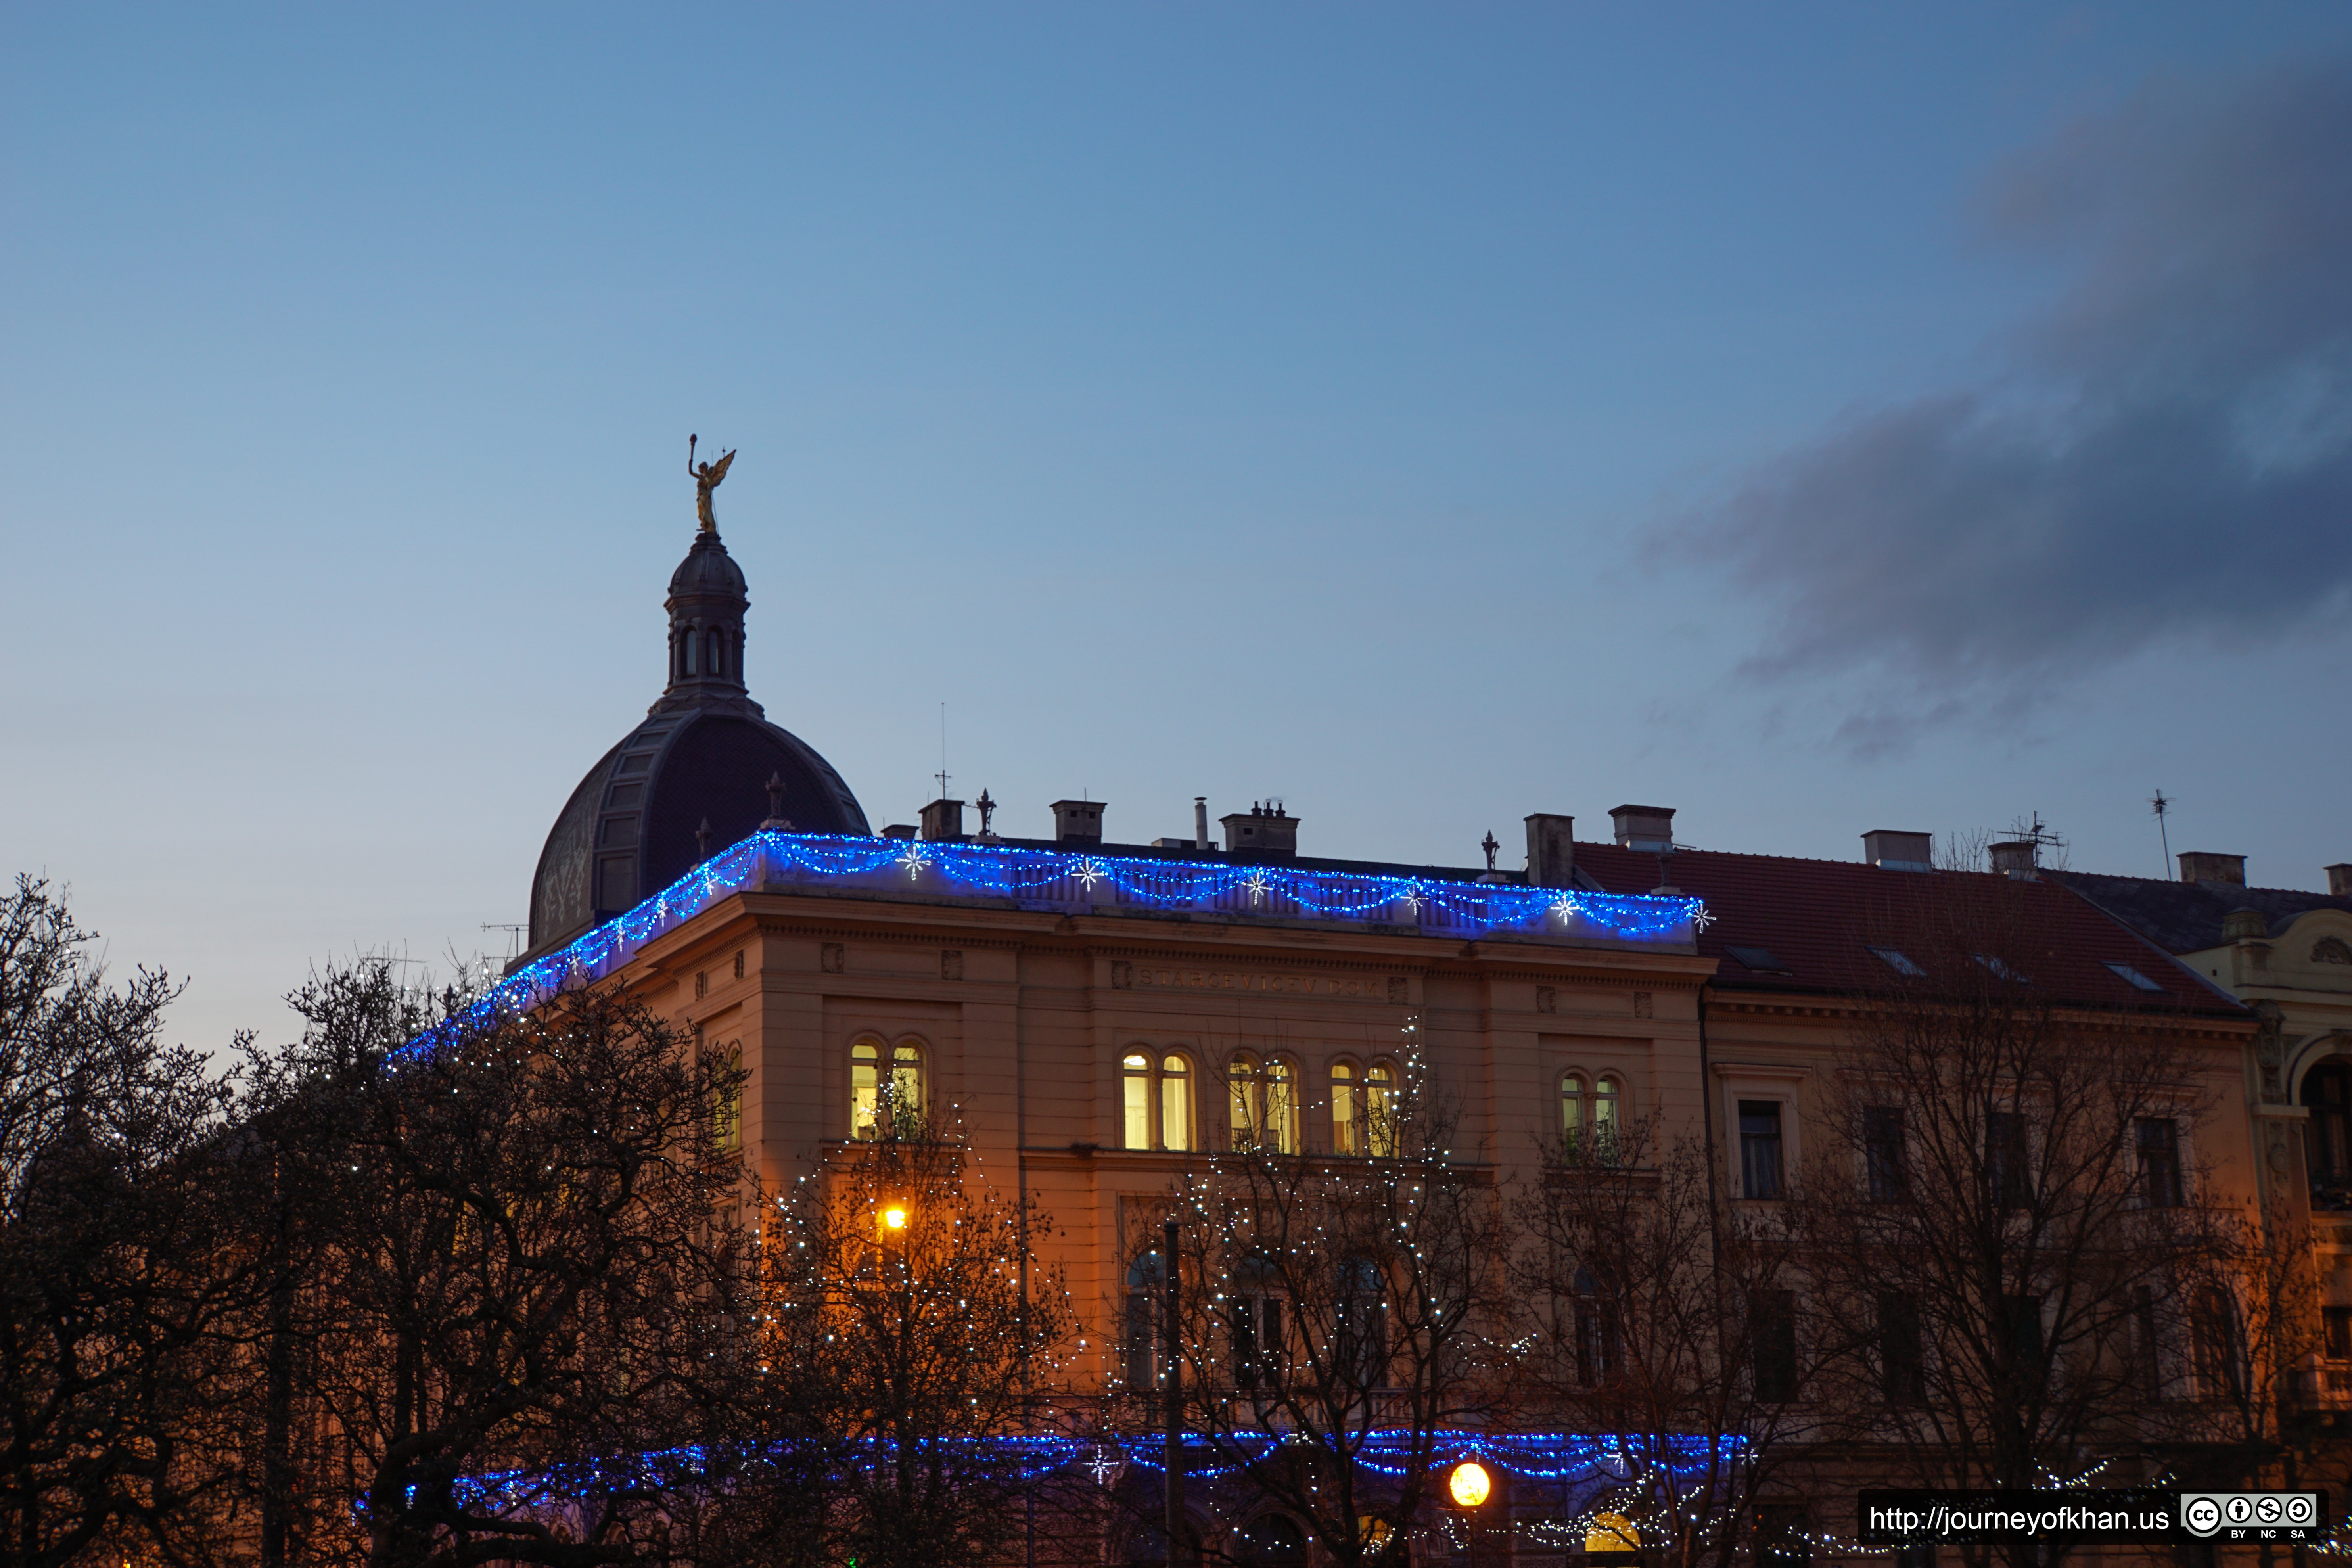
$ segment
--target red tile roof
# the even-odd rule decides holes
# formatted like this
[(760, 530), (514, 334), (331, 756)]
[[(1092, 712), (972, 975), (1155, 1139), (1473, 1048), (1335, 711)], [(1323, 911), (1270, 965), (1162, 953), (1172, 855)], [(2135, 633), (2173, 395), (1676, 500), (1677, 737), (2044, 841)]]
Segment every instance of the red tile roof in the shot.
[[(1969, 906), (2001, 909), (2011, 934), (2005, 947), (2039, 999), (2107, 1009), (2180, 1011), (2245, 1017), (2242, 1005), (2176, 963), (2165, 952), (2056, 881), (2020, 881), (1986, 873), (1887, 871), (1869, 864), (1685, 849), (1672, 856), (1671, 881), (1684, 893), (1703, 898), (1713, 921), (1697, 940), (1700, 952), (1717, 959), (1717, 983), (1721, 988), (1799, 993), (1885, 993), (1902, 984), (1903, 976), (1872, 947), (1892, 948), (1929, 972), (1917, 984), (1934, 985), (1937, 968), (1958, 963)], [(1578, 843), (1573, 850), (1577, 868), (1612, 893), (1645, 893), (1660, 882), (1660, 857), (1608, 844)], [(1730, 953), (1733, 948), (1763, 950), (1784, 973), (1754, 967)], [(2158, 985), (2157, 993), (2140, 989), (2107, 965), (2126, 965)]]

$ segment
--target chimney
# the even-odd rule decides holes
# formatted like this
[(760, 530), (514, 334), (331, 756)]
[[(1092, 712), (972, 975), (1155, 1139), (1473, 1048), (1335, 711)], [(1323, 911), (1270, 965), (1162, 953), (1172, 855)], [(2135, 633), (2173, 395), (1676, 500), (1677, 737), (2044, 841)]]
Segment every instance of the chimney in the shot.
[(1255, 803), (1248, 814), (1228, 814), (1219, 819), (1224, 832), (1226, 852), (1255, 851), (1271, 856), (1290, 857), (1296, 854), (1298, 819), (1287, 815), (1281, 802)]
[(1208, 816), (1204, 796), (1195, 797), (1195, 829), (1193, 848), (1205, 853), (1209, 848)]
[(1654, 853), (1672, 852), (1674, 808), (1623, 805), (1610, 811), (1615, 831), (1615, 841), (1618, 847)]
[(1932, 871), (1932, 836), (1927, 834), (1886, 830), (1874, 830), (1863, 835), (1866, 862), (1887, 871)]
[(2037, 858), (2039, 846), (2035, 840), (2028, 838), (1992, 843), (1987, 847), (1993, 872), (2020, 879), (2035, 879), (2038, 872)]
[(1563, 888), (1573, 886), (1573, 816), (1559, 815), (1537, 814), (1525, 817), (1528, 847), (1527, 876), (1529, 885)]
[(1081, 843), (1099, 844), (1102, 839), (1101, 819), (1105, 803), (1062, 801), (1053, 803), (1055, 823), (1055, 841), (1062, 844)]
[(2352, 863), (2338, 863), (2325, 868), (2327, 876), (2329, 894), (2335, 897), (2352, 897)]
[(964, 837), (961, 821), (962, 801), (941, 798), (923, 806), (920, 816), (921, 837), (926, 840), (940, 841), (961, 841)]
[(2181, 852), (2179, 856), (2179, 879), (2185, 883), (2244, 886), (2244, 856), (2203, 852)]

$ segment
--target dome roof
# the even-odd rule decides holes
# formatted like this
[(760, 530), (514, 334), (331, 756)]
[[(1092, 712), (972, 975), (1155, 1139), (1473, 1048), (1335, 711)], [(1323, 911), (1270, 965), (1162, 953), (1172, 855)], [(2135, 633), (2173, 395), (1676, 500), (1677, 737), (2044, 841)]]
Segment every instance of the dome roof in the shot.
[(745, 579), (713, 530), (705, 529), (670, 580), (669, 682), (644, 721), (604, 755), (574, 789), (548, 836), (533, 881), (528, 960), (557, 947), (658, 891), (699, 863), (779, 817), (797, 831), (864, 836), (872, 831), (854, 795), (827, 762), (800, 739), (767, 720), (740, 680)]

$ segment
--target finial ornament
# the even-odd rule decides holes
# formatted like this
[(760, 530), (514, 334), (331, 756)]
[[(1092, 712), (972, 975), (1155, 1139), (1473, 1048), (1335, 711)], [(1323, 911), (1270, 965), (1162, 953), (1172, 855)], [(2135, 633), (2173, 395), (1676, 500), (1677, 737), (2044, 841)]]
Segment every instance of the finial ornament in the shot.
[(1485, 853), (1487, 872), (1496, 871), (1496, 858), (1501, 846), (1489, 829), (1480, 846)]
[(696, 465), (694, 455), (698, 437), (690, 433), (688, 472), (698, 482), (697, 509), (701, 531), (715, 534), (717, 531), (712, 501), (713, 491), (725, 479), (736, 451), (730, 449), (716, 461)]

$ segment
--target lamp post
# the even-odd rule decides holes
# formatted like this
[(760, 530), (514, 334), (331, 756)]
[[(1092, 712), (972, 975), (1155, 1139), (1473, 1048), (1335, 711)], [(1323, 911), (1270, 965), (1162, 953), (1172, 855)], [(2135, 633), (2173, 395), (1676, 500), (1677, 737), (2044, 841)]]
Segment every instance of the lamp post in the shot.
[(1479, 1514), (1496, 1489), (1492, 1473), (1476, 1459), (1465, 1459), (1456, 1464), (1446, 1478), (1445, 1489), (1449, 1500), (1461, 1511), (1465, 1547), (1473, 1564), (1480, 1559), (1479, 1546), (1484, 1533)]
[(1162, 1256), (1165, 1317), (1165, 1423), (1163, 1469), (1165, 1478), (1164, 1522), (1170, 1568), (1182, 1561), (1183, 1523), (1182, 1446), (1183, 1414), (1181, 1388), (1180, 1274), (1177, 1258), (1178, 1222), (1172, 1215), (1164, 1222)]

